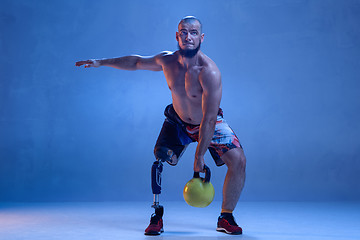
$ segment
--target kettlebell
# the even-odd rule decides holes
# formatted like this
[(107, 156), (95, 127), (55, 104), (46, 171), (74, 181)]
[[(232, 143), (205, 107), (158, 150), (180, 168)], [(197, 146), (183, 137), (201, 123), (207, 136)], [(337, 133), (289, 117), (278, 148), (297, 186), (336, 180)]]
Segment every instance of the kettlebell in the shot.
[(213, 186), (210, 181), (211, 173), (209, 168), (205, 164), (204, 168), (205, 174), (205, 178), (201, 178), (199, 172), (194, 172), (193, 178), (187, 182), (184, 188), (183, 193), (184, 199), (190, 206), (202, 208), (207, 206), (213, 201), (215, 192)]

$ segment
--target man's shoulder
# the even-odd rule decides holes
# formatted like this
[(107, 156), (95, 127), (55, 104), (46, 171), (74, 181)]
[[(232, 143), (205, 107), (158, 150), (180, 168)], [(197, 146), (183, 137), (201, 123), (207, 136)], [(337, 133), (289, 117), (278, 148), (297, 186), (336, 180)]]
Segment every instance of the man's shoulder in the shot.
[(201, 53), (201, 59), (200, 57), (201, 61), (201, 65), (205, 68), (204, 69), (208, 70), (212, 70), (216, 69), (218, 70), (216, 63), (209, 57), (207, 55), (202, 52)]
[(157, 55), (157, 56), (159, 60), (160, 61), (165, 64), (168, 63), (175, 61), (178, 59), (177, 52), (169, 51), (162, 51), (162, 52)]
[(157, 56), (159, 56), (159, 57), (167, 59), (177, 57), (177, 50), (176, 52), (170, 51), (164, 51), (160, 52)]
[(202, 75), (206, 75), (207, 76), (211, 75), (216, 76), (220, 76), (220, 71), (219, 69), (213, 60), (204, 54), (203, 58), (202, 69)]
[(199, 79), (200, 83), (204, 86), (209, 84), (213, 84), (217, 83), (221, 84), (221, 75), (220, 71), (216, 65), (215, 62), (205, 55), (204, 56), (203, 61), (204, 61), (202, 65), (201, 71), (199, 75)]

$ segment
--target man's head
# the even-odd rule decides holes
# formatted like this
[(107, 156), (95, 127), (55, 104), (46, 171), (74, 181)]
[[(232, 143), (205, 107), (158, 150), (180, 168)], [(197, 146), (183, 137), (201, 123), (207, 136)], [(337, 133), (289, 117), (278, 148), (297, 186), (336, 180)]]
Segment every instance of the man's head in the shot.
[(204, 34), (202, 32), (202, 25), (200, 21), (200, 20), (195, 17), (191, 16), (188, 16), (183, 18), (180, 22), (178, 26), (178, 32), (176, 32), (176, 39), (178, 42), (178, 46), (180, 54), (185, 57), (190, 58), (194, 57), (199, 50), (202, 42), (204, 38)]

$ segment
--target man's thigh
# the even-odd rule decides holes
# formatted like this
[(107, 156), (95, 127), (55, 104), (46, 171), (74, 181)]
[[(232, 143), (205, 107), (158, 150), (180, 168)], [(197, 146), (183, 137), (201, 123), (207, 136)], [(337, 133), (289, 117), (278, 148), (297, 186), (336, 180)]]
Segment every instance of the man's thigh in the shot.
[(242, 147), (238, 138), (235, 133), (223, 118), (218, 116), (218, 120), (215, 127), (215, 132), (210, 144), (209, 149), (210, 153), (212, 156), (217, 166), (220, 166), (224, 164), (223, 157), (225, 154), (233, 150), (238, 148), (242, 150)]
[(176, 124), (172, 123), (166, 119), (164, 122), (156, 143), (154, 150), (154, 154), (156, 159), (160, 159), (167, 162), (171, 165), (176, 165), (181, 156), (185, 150), (188, 144), (184, 144), (184, 140), (182, 139), (181, 130)]

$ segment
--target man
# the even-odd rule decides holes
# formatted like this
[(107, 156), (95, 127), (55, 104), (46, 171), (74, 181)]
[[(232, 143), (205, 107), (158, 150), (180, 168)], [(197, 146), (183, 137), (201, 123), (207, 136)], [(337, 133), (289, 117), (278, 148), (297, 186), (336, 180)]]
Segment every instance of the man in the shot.
[(161, 172), (165, 161), (171, 165), (176, 165), (187, 145), (192, 142), (198, 142), (195, 154), (194, 165), (194, 172), (204, 172), (204, 154), (208, 148), (217, 166), (225, 164), (228, 168), (223, 188), (223, 199), (221, 213), (217, 225), (217, 230), (231, 234), (242, 234), (242, 230), (236, 223), (232, 214), (244, 185), (246, 159), (242, 148), (237, 137), (224, 119), (220, 104), (222, 93), (222, 85), (220, 72), (215, 63), (199, 49), (204, 39), (201, 22), (196, 17), (188, 16), (180, 21), (176, 35), (176, 39), (178, 43), (178, 51), (172, 52), (166, 51), (151, 57), (144, 57), (136, 55), (108, 59), (94, 60), (95, 59), (76, 62), (76, 66), (94, 67), (107, 66), (125, 70), (140, 70), (163, 71), (172, 96), (172, 103), (165, 108), (165, 120), (154, 149), (156, 159), (152, 167), (152, 190), (154, 194), (154, 203), (155, 213), (151, 216), (150, 224), (145, 231), (145, 235), (159, 235), (163, 230), (163, 208), (159, 203), (159, 195), (161, 191)]

